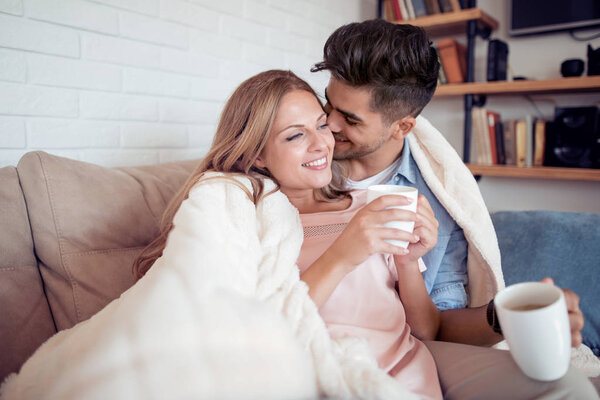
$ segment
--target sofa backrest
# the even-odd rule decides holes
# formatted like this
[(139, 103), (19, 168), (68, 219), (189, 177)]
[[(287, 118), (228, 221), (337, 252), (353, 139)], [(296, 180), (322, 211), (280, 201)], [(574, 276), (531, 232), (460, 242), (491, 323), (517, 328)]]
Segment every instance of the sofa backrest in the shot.
[(31, 152), (22, 157), (17, 167), (29, 215), (33, 240), (41, 274), (51, 312), (58, 331), (65, 329), (92, 316), (133, 284), (132, 263), (143, 247), (157, 235), (159, 222), (166, 205), (187, 179), (198, 162), (189, 161), (142, 167), (108, 168), (55, 156), (42, 152)]
[(572, 290), (580, 296), (580, 307), (586, 319), (582, 333), (584, 342), (598, 357), (600, 354), (600, 214), (547, 211), (502, 211), (493, 213), (491, 217), (495, 228), (501, 253), (504, 278), (507, 285), (527, 281), (537, 281), (550, 276), (558, 286)]
[(33, 242), (25, 203), (20, 186), (16, 168), (11, 166), (0, 169), (0, 383), (10, 372), (16, 372), (20, 366), (35, 350), (42, 343), (56, 331), (45, 294), (33, 249)]

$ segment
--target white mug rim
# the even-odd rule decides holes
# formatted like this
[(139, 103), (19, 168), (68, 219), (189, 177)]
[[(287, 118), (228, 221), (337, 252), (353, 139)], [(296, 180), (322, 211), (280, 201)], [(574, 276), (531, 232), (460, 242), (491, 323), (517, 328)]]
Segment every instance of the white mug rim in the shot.
[(380, 184), (376, 185), (372, 185), (367, 188), (367, 190), (379, 192), (384, 192), (387, 194), (408, 193), (417, 192), (418, 190), (417, 188), (409, 186), (398, 185), (388, 184)]
[[(558, 303), (564, 296), (560, 288), (553, 285), (540, 282), (522, 282), (505, 287), (504, 289), (497, 293), (494, 299), (494, 305), (507, 311), (513, 313), (531, 313), (540, 312)], [(517, 310), (507, 307), (505, 303), (509, 300), (505, 299), (516, 291), (523, 290), (524, 287), (530, 287), (532, 286), (546, 290), (551, 290), (556, 297), (550, 302), (543, 305), (539, 308), (528, 310)]]

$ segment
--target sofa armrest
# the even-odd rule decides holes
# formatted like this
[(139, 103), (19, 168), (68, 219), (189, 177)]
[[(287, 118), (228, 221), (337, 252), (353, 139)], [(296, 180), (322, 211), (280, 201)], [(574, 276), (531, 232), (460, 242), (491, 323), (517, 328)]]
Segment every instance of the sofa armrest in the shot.
[(23, 362), (35, 351), (37, 347), (56, 332), (56, 330), (43, 287), (34, 252), (30, 226), (17, 172), (14, 167), (5, 167), (0, 169), (0, 252), (0, 331), (0, 383), (8, 373), (17, 372)]

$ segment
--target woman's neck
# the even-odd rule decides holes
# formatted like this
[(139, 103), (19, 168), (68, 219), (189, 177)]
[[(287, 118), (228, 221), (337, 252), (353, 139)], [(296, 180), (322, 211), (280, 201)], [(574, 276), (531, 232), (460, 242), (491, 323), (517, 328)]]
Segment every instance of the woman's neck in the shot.
[(320, 200), (316, 197), (315, 190), (293, 191), (286, 191), (284, 188), (282, 191), (288, 198), (291, 203), (298, 209), (300, 214), (305, 214), (332, 211), (338, 211), (343, 210), (349, 207), (352, 201), (350, 197), (329, 202)]

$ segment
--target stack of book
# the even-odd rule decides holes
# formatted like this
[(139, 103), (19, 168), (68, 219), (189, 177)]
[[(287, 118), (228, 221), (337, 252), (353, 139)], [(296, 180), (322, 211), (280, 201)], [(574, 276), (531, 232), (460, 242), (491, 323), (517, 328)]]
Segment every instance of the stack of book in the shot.
[(465, 82), (467, 71), (467, 50), (466, 46), (449, 37), (438, 41), (436, 47), (440, 62), (440, 69), (438, 79), (438, 84), (455, 83), (460, 83)]
[(420, 17), (442, 13), (459, 11), (466, 8), (464, 0), (379, 0), (379, 5), (382, 18), (392, 22), (408, 21)]
[(544, 166), (545, 139), (546, 120), (538, 119), (531, 115), (527, 115), (524, 119), (502, 121), (499, 113), (480, 107), (473, 107), (472, 112), (472, 137), (476, 154), (476, 163), (482, 165), (513, 165), (521, 167), (538, 166)]

